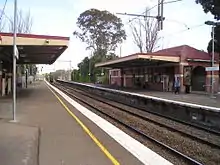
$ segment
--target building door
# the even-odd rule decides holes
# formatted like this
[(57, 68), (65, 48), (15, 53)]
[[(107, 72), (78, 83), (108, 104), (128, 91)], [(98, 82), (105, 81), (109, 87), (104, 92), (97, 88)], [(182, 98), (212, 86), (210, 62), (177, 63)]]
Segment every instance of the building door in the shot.
[(192, 72), (192, 90), (195, 91), (205, 91), (206, 79), (206, 73), (205, 68), (201, 66), (198, 66), (194, 68)]

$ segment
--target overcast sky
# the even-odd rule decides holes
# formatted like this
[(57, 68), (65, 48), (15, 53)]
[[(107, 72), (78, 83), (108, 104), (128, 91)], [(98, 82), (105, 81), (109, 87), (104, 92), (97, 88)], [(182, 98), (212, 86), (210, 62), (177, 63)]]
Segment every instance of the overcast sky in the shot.
[[(90, 51), (85, 50), (86, 45), (72, 35), (72, 32), (77, 29), (76, 24), (77, 17), (84, 11), (91, 8), (96, 8), (102, 10), (107, 10), (115, 14), (116, 12), (140, 14), (144, 12), (146, 7), (151, 7), (157, 4), (157, 0), (111, 0), (107, 1), (101, 0), (40, 0), (34, 1), (22, 0), (18, 0), (18, 8), (22, 8), (25, 11), (30, 10), (33, 20), (32, 33), (37, 34), (67, 36), (71, 38), (69, 47), (59, 58), (57, 62), (52, 66), (44, 66), (44, 72), (48, 72), (54, 69), (62, 69), (60, 68), (68, 69), (70, 65), (66, 62), (61, 62), (71, 60), (72, 67), (77, 68), (77, 64), (85, 57), (89, 55)], [(165, 18), (164, 26), (164, 30), (160, 32), (160, 36), (163, 38), (160, 43), (161, 48), (166, 48), (181, 45), (189, 45), (198, 49), (202, 49), (206, 51), (208, 41), (210, 40), (210, 34), (211, 28), (203, 23), (207, 20), (213, 20), (213, 16), (210, 14), (205, 14), (201, 6), (196, 4), (194, 0), (181, 0), (183, 1), (170, 4), (164, 5), (164, 14)], [(123, 21), (128, 38), (122, 45), (122, 57), (139, 51), (138, 49), (133, 43), (131, 32), (128, 21), (134, 17), (118, 15)], [(5, 13), (10, 17), (13, 13), (13, 0), (8, 0), (5, 11)], [(157, 7), (151, 11), (151, 15), (157, 15)], [(5, 0), (0, 0), (1, 6), (2, 8)], [(119, 55), (119, 49), (115, 51)], [(188, 26), (191, 30), (186, 30)], [(166, 2), (171, 0), (165, 0)]]

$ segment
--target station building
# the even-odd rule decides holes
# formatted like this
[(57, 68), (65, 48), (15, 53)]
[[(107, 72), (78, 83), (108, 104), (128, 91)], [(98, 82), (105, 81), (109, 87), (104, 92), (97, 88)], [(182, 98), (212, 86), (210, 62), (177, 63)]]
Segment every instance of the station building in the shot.
[[(181, 92), (185, 92), (186, 86), (190, 86), (190, 91), (195, 91), (210, 92), (211, 88), (211, 71), (206, 71), (206, 67), (211, 67), (211, 55), (201, 50), (196, 49), (187, 45), (179, 46), (161, 50), (151, 53), (138, 53), (123, 57), (113, 60), (96, 64), (95, 66), (98, 67), (109, 68), (109, 85), (116, 85), (121, 87), (134, 88), (143, 88), (151, 90), (164, 91), (173, 91), (174, 81), (176, 77), (180, 77), (181, 83)], [(219, 85), (219, 71), (214, 71), (214, 91), (218, 93)], [(215, 53), (215, 65), (213, 66), (219, 67), (219, 55)]]
[[(19, 58), (17, 60), (17, 71), (16, 80), (18, 85), (24, 74), (21, 68), (21, 64), (50, 64), (54, 63), (59, 56), (67, 49), (69, 41), (69, 37), (53, 36), (40, 35), (28, 34), (17, 34), (16, 43), (19, 54)], [(13, 89), (12, 88), (12, 81), (13, 59), (13, 33), (0, 33), (0, 97), (11, 93)]]

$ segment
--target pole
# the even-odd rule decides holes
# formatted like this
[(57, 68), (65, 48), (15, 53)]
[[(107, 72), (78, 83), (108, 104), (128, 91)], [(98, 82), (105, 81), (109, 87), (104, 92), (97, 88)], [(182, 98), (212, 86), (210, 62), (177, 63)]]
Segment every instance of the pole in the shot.
[(163, 30), (163, 14), (164, 10), (163, 6), (164, 4), (164, 0), (161, 0), (161, 13), (160, 17), (161, 15), (160, 20), (160, 30)]
[(16, 121), (16, 38), (17, 22), (17, 0), (14, 0), (14, 24), (13, 33), (14, 31), (13, 40), (13, 121)]
[(71, 59), (69, 62), (70, 66), (69, 75), (69, 81), (71, 81), (71, 74), (72, 76), (71, 72), (72, 74), (71, 67), (72, 69), (71, 63)]
[[(214, 39), (215, 41), (215, 31), (214, 33), (215, 26), (212, 26), (212, 68), (214, 65), (215, 49), (214, 51), (215, 47), (214, 43), (215, 45), (215, 43)], [(211, 96), (214, 97), (214, 71), (211, 71), (211, 85), (212, 89), (211, 92)]]
[(120, 44), (120, 58), (122, 54), (122, 46)]
[[(158, 0), (158, 18), (159, 18), (160, 18), (161, 14), (161, 10), (159, 9), (161, 9), (161, 5), (159, 4), (161, 4), (161, 0)], [(159, 19), (156, 21), (158, 22), (158, 30), (159, 32), (161, 28), (160, 25), (161, 27), (160, 20)]]

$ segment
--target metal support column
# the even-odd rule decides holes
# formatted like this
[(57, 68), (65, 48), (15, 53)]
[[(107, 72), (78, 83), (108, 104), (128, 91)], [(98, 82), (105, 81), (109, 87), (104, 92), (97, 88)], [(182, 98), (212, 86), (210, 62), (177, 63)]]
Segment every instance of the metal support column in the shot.
[(13, 29), (14, 33), (13, 38), (13, 121), (16, 121), (16, 59), (17, 53), (16, 42), (16, 38), (17, 22), (17, 0), (14, 0), (14, 25)]

